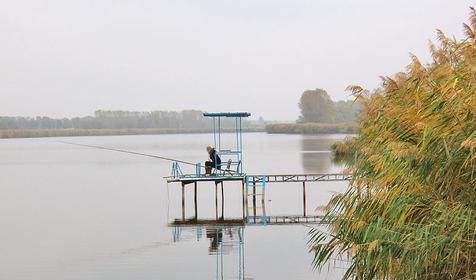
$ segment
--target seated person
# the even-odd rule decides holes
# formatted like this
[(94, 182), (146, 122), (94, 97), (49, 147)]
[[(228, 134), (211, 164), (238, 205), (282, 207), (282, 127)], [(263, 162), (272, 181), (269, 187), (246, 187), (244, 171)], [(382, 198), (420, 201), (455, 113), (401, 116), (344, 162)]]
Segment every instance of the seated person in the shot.
[(212, 173), (212, 168), (219, 170), (221, 169), (221, 159), (214, 148), (210, 146), (209, 145), (206, 149), (209, 155), (210, 161), (206, 161), (205, 164), (206, 175), (211, 175)]

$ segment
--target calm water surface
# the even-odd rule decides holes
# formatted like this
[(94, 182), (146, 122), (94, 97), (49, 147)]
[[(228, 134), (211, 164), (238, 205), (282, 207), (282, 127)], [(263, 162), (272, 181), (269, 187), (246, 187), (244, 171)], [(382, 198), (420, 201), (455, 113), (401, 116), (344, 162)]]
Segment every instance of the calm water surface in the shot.
[[(205, 161), (206, 155), (205, 148), (213, 138), (209, 134), (193, 135), (121, 136), (0, 140), (0, 279), (14, 280), (23, 279), (234, 279), (325, 279), (340, 279), (344, 271), (340, 264), (331, 264), (329, 269), (319, 272), (312, 269), (312, 256), (307, 245), (309, 228), (304, 225), (229, 227), (221, 228), (203, 226), (176, 228), (169, 225), (171, 221), (181, 217), (181, 188), (177, 185), (164, 183), (163, 176), (170, 175), (171, 163), (156, 159), (63, 144), (58, 141), (66, 141), (124, 149), (172, 157), (194, 162)], [(329, 145), (344, 135), (307, 136), (293, 135), (269, 135), (261, 133), (244, 134), (244, 168), (247, 173), (272, 173), (339, 172), (342, 168), (332, 163)], [(270, 184), (265, 201), (267, 215), (300, 215), (303, 211), (301, 184)], [(307, 189), (307, 210), (308, 214), (327, 202), (333, 193), (344, 190), (346, 183), (311, 183)], [(224, 218), (236, 218), (241, 216), (241, 185), (229, 183), (225, 185)], [(200, 219), (213, 219), (215, 215), (214, 185), (200, 184), (198, 190), (198, 211)], [(193, 216), (193, 192), (190, 186), (186, 191), (186, 217)]]

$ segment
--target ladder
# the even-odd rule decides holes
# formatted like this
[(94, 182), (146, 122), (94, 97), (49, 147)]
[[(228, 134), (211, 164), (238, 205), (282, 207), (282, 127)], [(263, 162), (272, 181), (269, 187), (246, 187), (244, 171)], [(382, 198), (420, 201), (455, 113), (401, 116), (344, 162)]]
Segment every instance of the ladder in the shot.
[[(249, 224), (251, 223), (256, 224), (256, 218), (259, 217), (259, 221), (260, 219), (265, 226), (268, 222), (268, 219), (266, 215), (265, 203), (266, 185), (266, 180), (265, 176), (246, 176), (245, 182), (246, 196), (246, 223)], [(261, 205), (257, 205), (257, 197), (261, 197), (260, 201)], [(258, 213), (259, 210), (262, 213)]]

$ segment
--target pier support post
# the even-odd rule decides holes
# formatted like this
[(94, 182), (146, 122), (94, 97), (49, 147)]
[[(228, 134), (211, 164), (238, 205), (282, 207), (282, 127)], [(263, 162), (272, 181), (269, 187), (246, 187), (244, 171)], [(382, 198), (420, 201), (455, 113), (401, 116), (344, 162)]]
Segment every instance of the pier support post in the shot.
[(221, 204), (222, 202), (221, 207), (222, 205), (221, 210), (221, 218), (224, 219), (224, 185), (223, 181), (220, 182), (221, 188)]
[(307, 183), (303, 182), (303, 216), (306, 217), (306, 184)]
[(215, 208), (216, 212), (216, 220), (218, 220), (218, 186), (216, 182), (215, 185), (215, 202), (216, 210)]
[[(268, 219), (266, 217), (266, 207), (265, 202), (266, 201), (262, 200), (262, 215), (263, 219), (264, 219)], [(268, 222), (265, 220), (265, 224), (266, 223)]]
[(199, 219), (198, 218), (198, 213), (197, 196), (197, 182), (194, 182), (194, 206), (195, 220)]
[(182, 181), (182, 220), (185, 220), (185, 185)]
[(256, 182), (253, 182), (253, 216), (256, 217)]
[(264, 204), (266, 192), (266, 187), (264, 184), (262, 190), (262, 194), (261, 198), (262, 204)]
[(247, 207), (246, 205), (247, 195), (247, 191), (245, 189), (245, 181), (243, 178), (242, 183), (242, 211), (243, 219), (247, 218), (246, 217), (246, 212), (245, 212)]

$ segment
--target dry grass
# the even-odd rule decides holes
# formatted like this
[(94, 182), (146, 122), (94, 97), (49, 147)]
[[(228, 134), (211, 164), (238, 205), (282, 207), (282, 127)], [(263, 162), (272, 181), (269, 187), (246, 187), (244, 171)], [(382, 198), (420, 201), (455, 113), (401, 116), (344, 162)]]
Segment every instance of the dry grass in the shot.
[(368, 97), (360, 87), (354, 86), (350, 88), (365, 107), (360, 116), (359, 135), (351, 144), (348, 165), (355, 176), (352, 186), (344, 193), (333, 198), (326, 210), (331, 229), (331, 236), (317, 230), (311, 232), (312, 247), (315, 252), (315, 265), (320, 266), (336, 255), (348, 255), (351, 262), (345, 278), (366, 279), (476, 279), (476, 29), (476, 12), (472, 10), (469, 24), (465, 25), (466, 39), (459, 41), (448, 38), (438, 30), (439, 46), (431, 45), (433, 60), (431, 64), (423, 65), (414, 56), (406, 71), (384, 79), (381, 88)]

